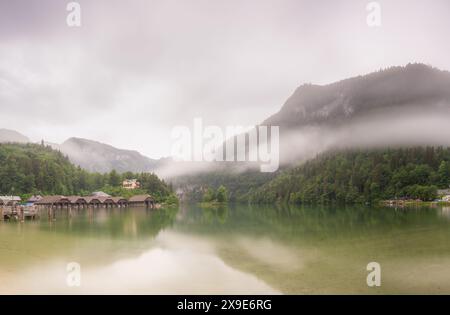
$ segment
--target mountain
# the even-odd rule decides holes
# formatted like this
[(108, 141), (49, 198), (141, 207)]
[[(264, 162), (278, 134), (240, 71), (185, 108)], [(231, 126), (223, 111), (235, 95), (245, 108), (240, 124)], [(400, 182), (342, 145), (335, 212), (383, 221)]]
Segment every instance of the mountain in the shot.
[[(338, 148), (431, 145), (450, 145), (450, 73), (422, 64), (409, 64), (403, 67), (395, 67), (325, 85), (305, 84), (296, 89), (279, 111), (264, 121), (261, 125), (278, 126), (280, 130), (280, 143), (279, 156), (281, 165), (292, 165), (312, 158), (319, 153)], [(175, 176), (181, 172), (198, 172), (192, 163), (184, 165), (172, 163), (171, 159), (152, 160), (136, 151), (118, 149), (109, 145), (87, 139), (71, 138), (60, 145), (50, 144), (55, 148), (66, 154), (73, 163), (89, 171), (108, 172), (115, 168), (118, 172), (142, 172), (155, 171), (161, 174)], [(0, 142), (29, 142), (28, 138), (14, 131), (0, 129)]]
[(396, 107), (405, 109), (417, 105), (450, 103), (450, 72), (442, 71), (423, 64), (409, 64), (404, 67), (393, 67), (363, 76), (359, 76), (323, 86), (310, 84), (301, 85), (282, 107), (280, 111), (264, 121), (262, 125), (279, 125), (285, 128), (296, 128), (310, 125), (331, 124), (335, 125), (377, 110), (390, 109)]
[(450, 145), (450, 77), (450, 73), (422, 64), (409, 64), (403, 67), (395, 67), (325, 85), (306, 84), (299, 87), (285, 103), (279, 111), (264, 121), (261, 125), (279, 126), (280, 134), (280, 160), (282, 164), (292, 164), (312, 158), (317, 154), (335, 148), (403, 146), (428, 145)]
[[(289, 97), (279, 111), (260, 124), (264, 126), (279, 126), (279, 147), (280, 171), (272, 174), (275, 179), (260, 178), (269, 183), (262, 188), (261, 180), (255, 180), (248, 174), (236, 175), (228, 170), (214, 178), (194, 176), (184, 179), (179, 187), (188, 187), (192, 192), (197, 187), (216, 187), (221, 184), (227, 186), (231, 194), (240, 197), (246, 186), (248, 191), (259, 191), (251, 196), (257, 201), (289, 200), (290, 187), (296, 187), (303, 174), (308, 174), (309, 167), (328, 167), (320, 160), (293, 174), (286, 175), (285, 171), (313, 160), (319, 155), (329, 152), (341, 152), (349, 150), (377, 150), (431, 146), (436, 147), (450, 147), (450, 73), (422, 64), (410, 64), (400, 67), (394, 67), (368, 74), (347, 79), (326, 85), (305, 84), (297, 88), (293, 95)], [(315, 185), (327, 177), (321, 175), (330, 173), (324, 172), (315, 177), (305, 180), (306, 185)], [(304, 193), (301, 187), (297, 187), (297, 197)], [(368, 194), (366, 189), (362, 199), (359, 194), (357, 200), (364, 200)], [(248, 145), (247, 150), (256, 150), (256, 148)], [(260, 169), (252, 169), (255, 175)], [(336, 172), (340, 169), (331, 164)], [(376, 153), (369, 153), (374, 157), (378, 157)], [(351, 184), (345, 183), (344, 190)], [(352, 169), (347, 174), (352, 177)], [(340, 156), (336, 155), (337, 164)], [(371, 157), (364, 157), (370, 162)]]
[[(106, 174), (91, 173), (81, 169), (72, 164), (66, 156), (59, 151), (44, 145), (29, 143), (25, 144), (13, 143), (2, 143), (0, 147), (0, 195), (21, 195), (25, 198), (31, 194), (62, 195), (85, 195), (95, 191), (102, 190), (114, 196), (128, 197), (134, 194), (150, 193), (157, 202), (175, 202), (170, 187), (154, 174), (145, 173), (125, 174), (120, 175), (116, 173)], [(141, 189), (131, 191), (122, 189), (122, 181), (129, 176), (138, 179), (141, 185)]]
[[(110, 145), (86, 139), (78, 138), (71, 138), (60, 144), (48, 142), (44, 142), (46, 145), (67, 155), (71, 162), (89, 171), (103, 173), (112, 171), (114, 169), (120, 173), (129, 172), (154, 172), (161, 168), (170, 166), (171, 158), (162, 158), (157, 160), (148, 158), (136, 151), (119, 149)], [(28, 143), (32, 142), (27, 137), (16, 131), (5, 129), (0, 129), (0, 143)]]
[(29, 194), (33, 193), (62, 194), (69, 195), (79, 191), (80, 187), (75, 187), (81, 175), (85, 175), (73, 165), (69, 161), (63, 154), (48, 147), (30, 143), (25, 144), (13, 143), (4, 143), (0, 145), (0, 194)]
[(89, 171), (102, 173), (109, 172), (114, 169), (121, 173), (130, 171), (131, 172), (145, 172), (154, 171), (158, 166), (158, 161), (144, 156), (136, 151), (119, 149), (109, 145), (95, 141), (79, 138), (70, 138), (57, 147), (61, 152), (68, 156), (71, 162)]
[(5, 129), (0, 129), (0, 143), (26, 143), (31, 141), (27, 138), (27, 137), (16, 131)]

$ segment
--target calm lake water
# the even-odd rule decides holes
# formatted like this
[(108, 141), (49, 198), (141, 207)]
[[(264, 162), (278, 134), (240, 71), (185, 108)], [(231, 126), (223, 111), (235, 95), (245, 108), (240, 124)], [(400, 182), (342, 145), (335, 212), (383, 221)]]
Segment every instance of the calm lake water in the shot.
[[(196, 206), (181, 206), (180, 209), (103, 209), (75, 211), (70, 219), (66, 210), (58, 212), (56, 222), (50, 222), (44, 217), (37, 221), (17, 222), (0, 222), (0, 294), (50, 293), (73, 294), (89, 293), (148, 294), (321, 294), (450, 293), (450, 208), (394, 209), (358, 207), (342, 208), (311, 207), (293, 208), (234, 206), (211, 209), (202, 209)], [(381, 287), (367, 287), (367, 263), (374, 261), (381, 265)], [(75, 287), (67, 286), (67, 263), (76, 262), (81, 266), (81, 286)]]

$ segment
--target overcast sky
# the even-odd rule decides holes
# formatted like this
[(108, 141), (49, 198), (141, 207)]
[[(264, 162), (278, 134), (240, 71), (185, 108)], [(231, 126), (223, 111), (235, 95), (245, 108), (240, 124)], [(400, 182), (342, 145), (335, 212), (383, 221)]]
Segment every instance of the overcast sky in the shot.
[(170, 155), (171, 129), (177, 125), (192, 126), (194, 117), (201, 117), (206, 125), (254, 125), (276, 112), (299, 85), (310, 82), (324, 84), (394, 65), (404, 65), (410, 62), (422, 62), (450, 71), (450, 2), (446, 0), (381, 0), (381, 27), (369, 27), (366, 22), (368, 0), (303, 1), (299, 0), (129, 0), (125, 1), (99, 0), (78, 1), (81, 6), (81, 27), (68, 27), (66, 5), (71, 1), (57, 0), (0, 0), (0, 127), (20, 131), (35, 141), (62, 142), (73, 135), (104, 142), (120, 148), (135, 149), (153, 158)]

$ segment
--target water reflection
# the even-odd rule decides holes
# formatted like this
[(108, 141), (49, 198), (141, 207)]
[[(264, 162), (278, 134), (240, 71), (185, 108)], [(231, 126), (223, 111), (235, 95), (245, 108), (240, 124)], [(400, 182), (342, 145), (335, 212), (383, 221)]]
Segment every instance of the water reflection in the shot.
[(162, 232), (156, 239), (151, 249), (136, 257), (117, 260), (109, 264), (99, 266), (88, 264), (82, 264), (82, 286), (69, 288), (65, 284), (67, 274), (64, 271), (64, 262), (53, 262), (44, 268), (32, 269), (23, 274), (20, 279), (15, 281), (16, 289), (27, 288), (28, 292), (39, 293), (86, 293), (109, 294), (231, 294), (275, 294), (279, 293), (253, 275), (244, 273), (225, 264), (215, 253), (214, 245), (204, 240), (186, 236), (171, 232)]
[(450, 207), (446, 206), (447, 207), (442, 207), (440, 214), (443, 217), (449, 220), (450, 220)]
[(71, 214), (66, 210), (61, 210), (56, 213), (56, 222), (48, 221), (45, 217), (40, 219), (40, 229), (45, 230), (52, 230), (56, 232), (65, 233), (68, 231), (81, 237), (130, 238), (136, 238), (141, 237), (146, 238), (156, 236), (162, 230), (172, 225), (175, 219), (178, 209), (174, 208), (161, 209), (160, 211), (142, 208), (100, 208), (98, 209), (86, 209), (72, 210)]
[[(39, 222), (13, 223), (0, 223), (0, 293), (181, 293), (185, 294), (208, 293), (421, 293), (450, 293), (450, 222), (447, 208), (394, 209), (361, 207), (299, 207), (225, 206), (203, 208), (193, 205), (185, 205), (178, 209), (161, 209), (156, 211), (141, 209), (102, 209), (73, 211), (70, 215), (64, 211), (58, 212), (54, 222), (42, 218)], [(381, 288), (369, 289), (365, 283), (366, 273), (365, 267), (369, 261), (378, 261), (382, 265), (384, 284)], [(73, 260), (82, 265), (82, 288), (70, 288), (66, 286), (66, 264)]]

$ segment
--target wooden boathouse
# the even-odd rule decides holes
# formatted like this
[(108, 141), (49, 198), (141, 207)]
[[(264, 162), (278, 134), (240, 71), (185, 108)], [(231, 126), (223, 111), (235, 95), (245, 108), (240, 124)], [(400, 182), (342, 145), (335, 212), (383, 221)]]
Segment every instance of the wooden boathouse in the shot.
[(92, 207), (96, 208), (101, 207), (115, 207), (138, 206), (153, 207), (155, 206), (155, 202), (153, 197), (147, 194), (148, 195), (137, 195), (132, 197), (128, 200), (122, 197), (108, 197), (100, 196), (102, 197), (92, 196), (83, 197), (79, 196), (69, 196), (69, 197), (57, 195), (58, 196), (46, 196), (33, 204), (40, 207), (40, 208), (45, 207), (63, 208), (72, 207)]
[(14, 206), (20, 203), (21, 202), (21, 198), (17, 196), (0, 196), (0, 206)]
[(69, 198), (64, 196), (45, 196), (40, 200), (34, 203), (36, 205), (39, 207), (54, 207), (59, 208), (68, 207), (72, 204)]
[(128, 206), (128, 200), (124, 198), (120, 197), (112, 197), (113, 202), (118, 206), (120, 207), (124, 207)]
[(26, 218), (35, 218), (39, 216), (39, 211), (45, 209), (48, 213), (49, 219), (55, 219), (55, 209), (89, 208), (101, 208), (126, 207), (130, 206), (135, 207), (146, 207), (155, 208), (155, 201), (153, 197), (147, 194), (148, 195), (137, 195), (132, 197), (128, 200), (122, 197), (98, 196), (90, 196), (86, 197), (78, 196), (67, 196), (57, 195), (34, 198), (27, 201), (27, 205), (20, 205), (20, 197), (8, 197), (0, 196), (0, 220), (19, 219), (22, 221)]
[(86, 200), (88, 206), (90, 206), (96, 208), (100, 207), (101, 203), (100, 199), (99, 198), (101, 197), (87, 196), (89, 197), (84, 197), (85, 201)]
[(139, 195), (133, 196), (129, 199), (128, 204), (130, 206), (142, 206), (154, 208), (155, 204), (155, 202), (153, 198), (149, 195), (148, 194), (144, 195)]
[(116, 206), (116, 205), (112, 197), (98, 197), (98, 198), (100, 201), (101, 205), (107, 208), (109, 207), (111, 208)]
[(38, 212), (35, 206), (20, 205), (21, 198), (17, 196), (0, 196), (0, 221), (7, 220), (15, 219), (23, 221), (27, 218), (33, 219), (38, 216)]
[(70, 196), (66, 198), (68, 198), (72, 207), (83, 208), (87, 207), (88, 204), (85, 198), (84, 197), (76, 196)]

